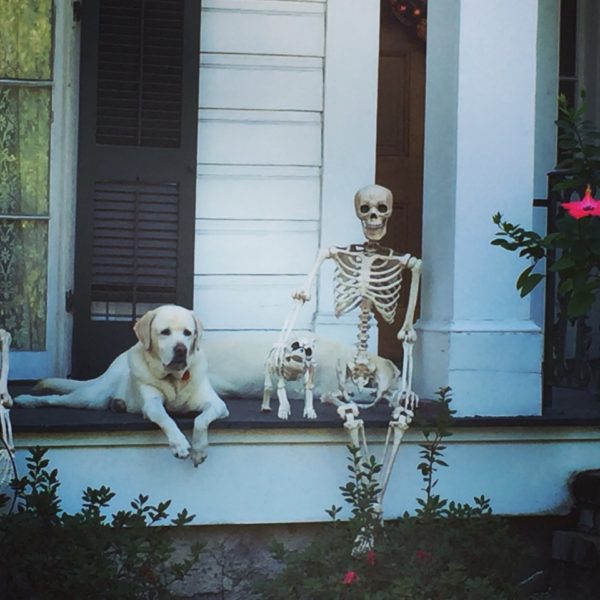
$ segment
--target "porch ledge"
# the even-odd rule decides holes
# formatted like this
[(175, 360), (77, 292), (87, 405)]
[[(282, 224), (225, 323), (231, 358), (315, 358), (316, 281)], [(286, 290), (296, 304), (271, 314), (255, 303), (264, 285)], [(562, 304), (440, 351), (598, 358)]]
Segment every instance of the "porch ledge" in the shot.
[[(140, 431), (154, 431), (157, 427), (140, 415), (99, 410), (61, 408), (63, 407), (27, 409), (14, 406), (11, 410), (11, 419), (15, 433), (101, 432)], [(338, 428), (341, 422), (333, 406), (318, 403), (316, 407), (319, 416), (316, 420), (302, 419), (302, 400), (291, 400), (292, 414), (288, 420), (278, 420), (276, 413), (276, 402), (272, 403), (275, 408), (271, 413), (260, 413), (260, 400), (228, 399), (227, 403), (230, 413), (229, 418), (214, 422), (210, 429), (221, 430), (264, 430), (299, 429), (312, 430)], [(599, 409), (563, 412), (559, 410), (547, 410), (543, 416), (486, 417), (482, 416), (454, 418), (453, 428), (591, 427), (600, 425), (600, 402)], [(360, 413), (369, 428), (386, 428), (389, 420), (390, 411), (385, 402)], [(414, 425), (429, 424), (435, 419), (436, 401), (422, 399)], [(175, 415), (174, 419), (182, 429), (191, 428), (195, 414)]]

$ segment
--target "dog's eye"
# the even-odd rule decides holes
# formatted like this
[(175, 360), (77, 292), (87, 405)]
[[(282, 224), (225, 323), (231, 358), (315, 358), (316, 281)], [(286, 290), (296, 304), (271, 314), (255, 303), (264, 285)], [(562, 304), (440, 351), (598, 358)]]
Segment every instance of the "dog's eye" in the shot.
[(306, 349), (305, 347), (305, 353), (307, 357), (311, 357), (312, 353), (312, 349), (307, 347)]
[(184, 336), (188, 337), (192, 335), (192, 332), (188, 329), (184, 329), (183, 333), (184, 335)]
[(161, 330), (159, 335), (168, 336), (171, 334), (171, 330), (168, 328)]
[(299, 342), (296, 341), (291, 344), (291, 349), (294, 350), (298, 350), (300, 346)]

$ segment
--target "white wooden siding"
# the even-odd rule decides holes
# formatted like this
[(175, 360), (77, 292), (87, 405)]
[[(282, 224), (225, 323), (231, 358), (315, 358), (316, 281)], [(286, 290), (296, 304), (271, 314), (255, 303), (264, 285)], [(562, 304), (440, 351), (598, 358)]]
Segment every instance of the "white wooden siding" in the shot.
[[(326, 1), (266, 0), (206, 0), (203, 4), (200, 67), (200, 86), (194, 306), (208, 330), (279, 329), (292, 304), (291, 291), (301, 286), (318, 250), (320, 227), (325, 21)], [(301, 313), (299, 327), (310, 327), (315, 306), (314, 300)]]
[(222, 54), (203, 54), (201, 58), (201, 69), (200, 104), (202, 108), (274, 110), (290, 110), (321, 111), (323, 103), (323, 59), (311, 57)]
[(310, 222), (224, 220), (206, 221), (198, 222), (196, 230), (196, 240), (195, 257), (196, 273), (200, 275), (228, 274), (265, 275), (304, 275), (309, 271), (314, 258), (311, 249), (317, 246), (318, 234), (317, 224)]
[(206, 109), (200, 107), (198, 151), (202, 164), (291, 165), (312, 166), (321, 164), (321, 119), (318, 113), (290, 111), (228, 110)]
[[(316, 167), (269, 167), (263, 166), (201, 165), (199, 169), (197, 191), (199, 200), (196, 209), (197, 219), (230, 219), (317, 220), (319, 216), (320, 169)], [(251, 195), (252, 202), (248, 201)]]
[[(290, 291), (301, 287), (304, 281), (304, 276), (269, 276), (243, 275), (235, 276), (204, 275), (196, 277), (194, 289), (194, 304), (207, 330), (241, 330), (245, 329), (268, 330), (279, 330), (291, 308)], [(310, 329), (315, 300), (311, 300), (300, 313), (297, 323), (297, 329)], [(252, 306), (252, 321), (249, 322), (246, 307)]]

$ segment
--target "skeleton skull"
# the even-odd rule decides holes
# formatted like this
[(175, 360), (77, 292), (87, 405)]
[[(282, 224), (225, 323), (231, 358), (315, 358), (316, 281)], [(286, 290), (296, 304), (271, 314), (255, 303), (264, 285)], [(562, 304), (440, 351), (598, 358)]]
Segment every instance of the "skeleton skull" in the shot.
[(360, 189), (356, 194), (354, 200), (356, 214), (361, 221), (365, 237), (370, 241), (379, 241), (385, 236), (387, 229), (387, 223), (391, 215), (393, 206), (393, 197), (391, 191), (384, 187), (373, 184)]

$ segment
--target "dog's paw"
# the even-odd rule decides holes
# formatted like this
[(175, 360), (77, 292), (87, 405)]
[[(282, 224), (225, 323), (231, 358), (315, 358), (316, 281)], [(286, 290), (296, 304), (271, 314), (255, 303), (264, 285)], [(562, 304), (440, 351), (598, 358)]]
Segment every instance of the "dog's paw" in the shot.
[(191, 458), (194, 465), (196, 467), (203, 463), (207, 459), (207, 454), (206, 449), (202, 448), (192, 448), (191, 453)]
[(289, 417), (291, 413), (291, 408), (288, 406), (284, 406), (280, 405), (278, 411), (278, 418), (283, 420), (287, 420)]
[(169, 445), (175, 457), (181, 459), (186, 459), (190, 457), (191, 446), (189, 442), (183, 434), (175, 440), (170, 440)]
[(13, 404), (20, 407), (27, 408), (32, 408), (36, 406), (37, 400), (36, 396), (28, 395), (21, 395), (13, 398)]
[(311, 419), (315, 419), (317, 418), (317, 414), (314, 408), (305, 407), (303, 413), (303, 417), (306, 418)]

